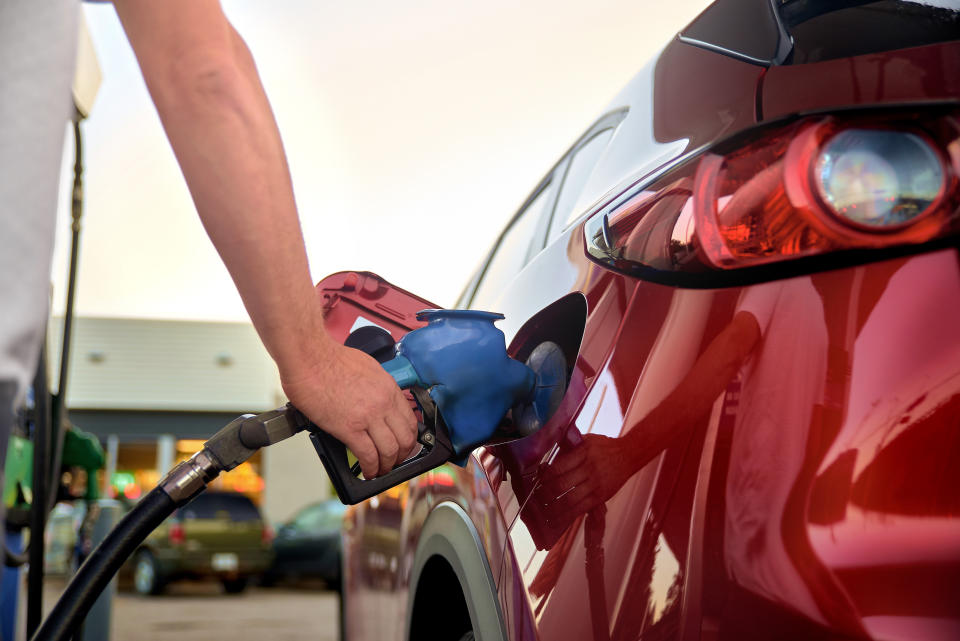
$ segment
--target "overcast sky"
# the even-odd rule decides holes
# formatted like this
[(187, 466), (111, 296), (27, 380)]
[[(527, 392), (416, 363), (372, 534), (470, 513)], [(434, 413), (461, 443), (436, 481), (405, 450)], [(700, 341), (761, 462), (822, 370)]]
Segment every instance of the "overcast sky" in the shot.
[[(707, 0), (562, 2), (556, 1), (355, 0), (336, 2), (313, 0), (225, 0), (225, 10), (252, 51), (279, 124), (289, 160), (314, 280), (343, 269), (369, 270), (442, 306), (450, 306), (502, 227), (535, 184), (643, 63), (707, 4)], [(110, 4), (83, 5), (104, 77), (91, 117), (85, 123), (86, 197), (76, 311), (83, 315), (224, 320), (248, 318), (224, 268), (204, 233), (125, 38)], [(65, 183), (53, 270), (55, 310), (62, 310), (68, 253), (69, 210)]]

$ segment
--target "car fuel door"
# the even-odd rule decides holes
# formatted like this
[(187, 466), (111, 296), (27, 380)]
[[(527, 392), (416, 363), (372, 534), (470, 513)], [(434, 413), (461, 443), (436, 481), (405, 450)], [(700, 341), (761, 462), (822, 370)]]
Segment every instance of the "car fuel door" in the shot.
[(348, 271), (333, 274), (325, 278), (316, 285), (316, 292), (322, 301), (325, 314), (324, 324), (327, 331), (334, 340), (343, 343), (352, 332), (361, 327), (374, 326), (384, 329), (390, 333), (395, 342), (408, 332), (426, 324), (416, 319), (417, 311), (438, 306), (391, 284), (373, 273)]

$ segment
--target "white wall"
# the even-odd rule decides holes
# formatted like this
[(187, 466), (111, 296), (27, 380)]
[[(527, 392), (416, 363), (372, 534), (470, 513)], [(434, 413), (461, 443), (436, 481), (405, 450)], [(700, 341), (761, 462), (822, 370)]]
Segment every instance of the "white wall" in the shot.
[(328, 498), (331, 494), (331, 486), (320, 460), (306, 433), (301, 433), (283, 442), (271, 446), (263, 451), (263, 473), (265, 484), (263, 507), (264, 516), (272, 523), (276, 525), (286, 521), (300, 508), (310, 503)]
[[(137, 319), (79, 317), (75, 320), (67, 407), (78, 409), (101, 409), (252, 412), (268, 410), (285, 404), (275, 366), (249, 323), (176, 321)], [(300, 435), (264, 450), (262, 472), (265, 482), (263, 509), (266, 517), (273, 523), (281, 523), (306, 504), (330, 497), (330, 485), (319, 459), (306, 434)], [(55, 318), (51, 324), (50, 339), (51, 379), (56, 385), (63, 318)]]
[[(279, 389), (279, 380), (275, 366), (249, 323), (178, 321), (139, 319), (78, 317), (74, 323), (73, 344), (68, 385), (68, 406), (77, 409), (117, 409), (195, 411), (262, 411), (273, 408)], [(56, 384), (63, 318), (54, 318), (51, 324), (50, 339), (51, 380)]]

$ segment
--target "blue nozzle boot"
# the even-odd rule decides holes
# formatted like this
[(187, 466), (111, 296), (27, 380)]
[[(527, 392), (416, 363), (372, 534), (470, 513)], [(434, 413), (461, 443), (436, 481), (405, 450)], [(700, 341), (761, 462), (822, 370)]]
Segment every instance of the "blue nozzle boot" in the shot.
[(418, 314), (418, 319), (427, 321), (428, 325), (408, 333), (397, 345), (397, 357), (383, 365), (403, 389), (415, 384), (428, 390), (447, 426), (454, 451), (462, 461), (471, 450), (489, 439), (511, 407), (530, 398), (535, 386), (535, 375), (530, 368), (506, 355), (504, 333), (494, 326), (494, 321), (504, 318), (501, 314), (469, 310), (424, 310)]

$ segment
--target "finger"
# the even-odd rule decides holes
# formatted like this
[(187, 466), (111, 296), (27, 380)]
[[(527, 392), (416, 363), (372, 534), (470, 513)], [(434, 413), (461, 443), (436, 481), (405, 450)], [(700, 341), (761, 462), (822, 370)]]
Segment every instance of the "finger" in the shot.
[(551, 469), (543, 480), (544, 485), (547, 491), (553, 493), (554, 497), (558, 496), (566, 490), (587, 482), (590, 476), (590, 472), (587, 466), (580, 466), (565, 474), (557, 474)]
[(397, 440), (389, 426), (382, 420), (369, 427), (367, 431), (375, 444), (379, 457), (379, 469), (376, 475), (379, 476), (387, 473), (392, 470), (397, 458), (399, 451), (399, 446)]
[(417, 444), (417, 420), (409, 406), (402, 396), (398, 396), (397, 411), (387, 416), (387, 423), (397, 440), (399, 448), (399, 460), (407, 460)]
[(385, 420), (398, 444), (398, 450), (396, 458), (396, 462), (401, 462), (407, 459), (416, 441), (415, 436), (415, 428), (412, 433), (401, 420), (394, 416), (390, 415)]
[(564, 475), (569, 473), (574, 470), (582, 467), (586, 459), (587, 454), (586, 447), (582, 446), (570, 451), (560, 453), (550, 465), (548, 469), (557, 475)]
[(580, 500), (573, 504), (572, 503), (568, 509), (575, 514), (580, 514), (589, 512), (605, 502), (602, 497), (591, 491), (586, 493)]
[(365, 479), (373, 478), (376, 474), (379, 466), (379, 457), (377, 448), (367, 432), (359, 432), (351, 441), (347, 446), (357, 458), (360, 464), (362, 473)]
[(594, 507), (599, 503), (598, 497), (593, 492), (594, 487), (590, 484), (583, 484), (578, 486), (566, 494), (558, 501), (558, 505), (566, 512), (574, 514), (580, 514), (588, 511)]

